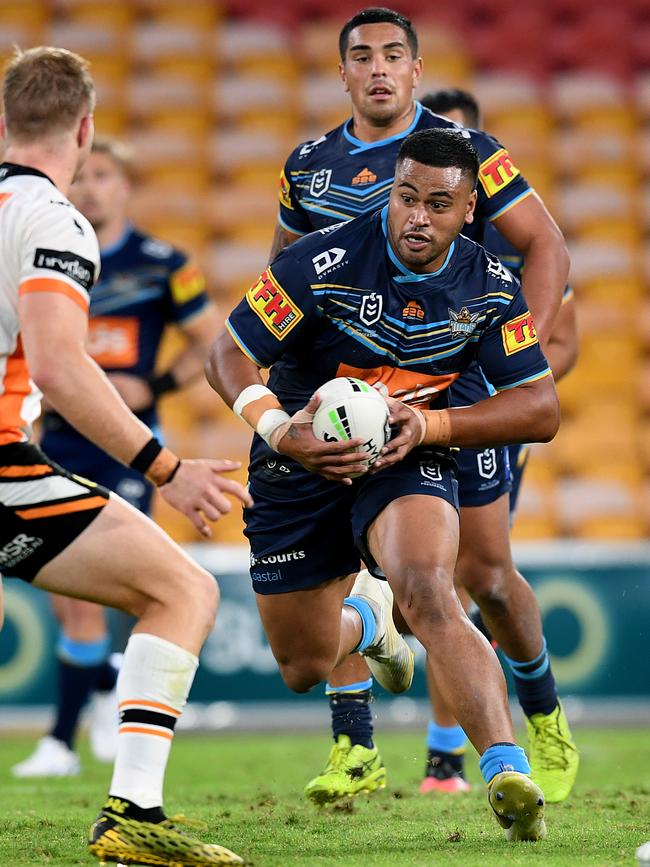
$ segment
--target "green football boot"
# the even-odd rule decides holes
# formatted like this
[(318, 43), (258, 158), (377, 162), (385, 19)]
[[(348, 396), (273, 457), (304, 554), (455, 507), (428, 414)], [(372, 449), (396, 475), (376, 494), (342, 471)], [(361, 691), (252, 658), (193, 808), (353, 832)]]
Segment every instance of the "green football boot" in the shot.
[(361, 793), (371, 793), (386, 786), (386, 771), (377, 748), (367, 748), (361, 745), (352, 746), (348, 735), (339, 735), (337, 742), (333, 746), (326, 766), (321, 774), (309, 782), (305, 788), (306, 797), (317, 805), (330, 804), (342, 799), (353, 797)]
[(535, 714), (525, 720), (529, 745), (529, 756), (532, 779), (543, 789), (548, 803), (557, 803), (566, 799), (570, 793), (576, 780), (579, 764), (579, 753), (573, 740), (567, 719), (560, 703), (550, 714)]
[(505, 831), (506, 838), (509, 842), (522, 841), (536, 841), (546, 837), (547, 831), (544, 819), (544, 795), (540, 788), (526, 775), (521, 773), (508, 771), (497, 774), (488, 784), (488, 801), (499, 823)]
[(110, 797), (90, 829), (88, 850), (98, 858), (100, 867), (146, 867), (208, 867), (215, 864), (224, 867), (245, 864), (244, 860), (230, 850), (216, 844), (205, 843), (178, 829), (175, 823), (198, 826), (203, 823), (193, 823), (181, 816), (167, 819), (159, 823), (136, 820), (121, 814), (126, 803), (117, 798)]

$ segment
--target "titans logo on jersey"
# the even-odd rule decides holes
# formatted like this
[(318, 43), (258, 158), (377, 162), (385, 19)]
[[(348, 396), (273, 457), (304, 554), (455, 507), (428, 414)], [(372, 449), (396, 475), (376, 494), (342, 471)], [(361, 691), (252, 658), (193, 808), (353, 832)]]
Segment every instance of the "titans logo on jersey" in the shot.
[[(395, 136), (372, 143), (363, 143), (350, 132), (350, 120), (315, 141), (302, 144), (292, 152), (281, 175), (279, 196), (280, 204), (280, 221), (285, 228), (296, 234), (304, 234), (330, 226), (333, 222), (346, 221), (383, 207), (388, 201), (398, 151), (404, 138), (415, 131), (433, 127), (460, 128), (451, 121), (433, 113), (416, 102), (415, 117), (408, 129)], [(475, 223), (465, 227), (465, 234), (483, 244), (485, 221), (493, 220), (533, 192), (499, 141), (483, 132), (465, 130), (479, 154), (480, 164)]]
[(351, 375), (362, 379), (390, 395), (419, 406), (447, 406), (447, 389), (476, 358), (490, 380), (501, 391), (550, 374), (517, 280), (479, 245), (461, 235), (454, 241), (441, 268), (433, 274), (413, 274), (397, 258), (387, 237), (387, 206), (381, 211), (356, 219), (324, 234), (313, 233), (289, 246), (259, 278), (228, 318), (227, 327), (240, 348), (260, 367), (271, 367), (270, 386), (289, 411), (302, 407), (320, 384), (337, 375)]

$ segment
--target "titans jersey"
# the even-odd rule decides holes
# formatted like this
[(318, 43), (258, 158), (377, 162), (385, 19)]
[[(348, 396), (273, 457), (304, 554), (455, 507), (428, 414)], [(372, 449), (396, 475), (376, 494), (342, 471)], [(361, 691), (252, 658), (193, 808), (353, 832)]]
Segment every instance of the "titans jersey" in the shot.
[[(305, 142), (292, 152), (282, 172), (279, 191), (281, 224), (292, 233), (303, 234), (379, 209), (387, 203), (394, 176), (397, 154), (404, 138), (416, 131), (436, 127), (462, 129), (448, 119), (434, 114), (417, 102), (415, 116), (410, 126), (400, 134), (372, 143), (363, 143), (350, 133), (350, 120), (315, 141)], [(480, 163), (475, 222), (465, 227), (464, 234), (482, 244), (485, 221), (494, 220), (523, 198), (531, 194), (532, 190), (499, 142), (484, 132), (463, 129), (478, 152)]]
[(301, 408), (320, 385), (334, 376), (357, 376), (387, 394), (414, 405), (439, 408), (447, 406), (447, 389), (476, 358), (499, 391), (547, 376), (551, 372), (542, 353), (518, 281), (479, 245), (461, 235), (454, 241), (441, 268), (433, 274), (414, 274), (405, 268), (394, 253), (387, 236), (387, 206), (383, 210), (308, 236), (287, 247), (251, 288), (227, 320), (227, 327), (240, 348), (260, 367), (271, 367), (269, 385), (289, 412)]
[[(145, 378), (153, 374), (160, 343), (166, 326), (171, 323), (180, 325), (202, 311), (208, 301), (204, 277), (184, 254), (166, 243), (144, 234), (129, 226), (124, 236), (113, 246), (101, 251), (101, 276), (91, 294), (88, 340), (88, 352), (105, 371), (127, 373)], [(84, 447), (105, 457), (103, 452), (82, 437), (58, 415), (48, 412), (45, 422), (46, 438), (49, 431), (57, 431), (82, 442)], [(152, 410), (140, 415), (149, 427), (157, 423), (156, 412)], [(46, 439), (44, 448), (56, 460), (56, 445)]]

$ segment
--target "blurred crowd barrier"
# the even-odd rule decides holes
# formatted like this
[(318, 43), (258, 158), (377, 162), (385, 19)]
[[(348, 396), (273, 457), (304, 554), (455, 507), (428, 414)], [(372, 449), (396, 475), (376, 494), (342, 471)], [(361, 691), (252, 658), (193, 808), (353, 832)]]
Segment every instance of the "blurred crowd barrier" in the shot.
[[(425, 73), (420, 93), (445, 85), (472, 89), (484, 107), (484, 126), (507, 146), (514, 161), (543, 197), (566, 234), (572, 258), (571, 282), (577, 294), (582, 353), (576, 370), (561, 385), (564, 425), (553, 444), (533, 449), (515, 528), (517, 538), (644, 539), (650, 532), (650, 114), (650, 8), (645, 0), (608, 5), (581, 0), (441, 0), (427, 9), (413, 1), (394, 4), (412, 17), (419, 33)], [(222, 4), (201, 0), (0, 0), (0, 54), (9, 55), (13, 45), (56, 44), (78, 51), (90, 60), (98, 89), (97, 129), (126, 139), (135, 147), (139, 179), (131, 214), (138, 225), (194, 252), (225, 315), (267, 262), (276, 213), (279, 172), (289, 152), (298, 142), (317, 137), (346, 118), (350, 108), (337, 74), (339, 28), (362, 3), (285, 0), (281, 5), (242, 0)], [(249, 432), (202, 382), (185, 394), (164, 399), (164, 420), (170, 444), (185, 455), (221, 455), (246, 460)], [(161, 506), (159, 520), (179, 540), (196, 540), (190, 524)], [(240, 541), (242, 525), (238, 509), (215, 529), (218, 542)]]
[[(650, 608), (650, 555), (645, 545), (625, 543), (610, 545), (573, 541), (522, 545), (515, 550), (517, 561), (534, 588), (538, 598), (556, 679), (563, 697), (598, 699), (639, 706), (647, 714), (650, 703), (650, 674), (647, 664), (647, 613)], [(315, 689), (307, 696), (295, 696), (283, 684), (260, 622), (248, 576), (248, 553), (244, 546), (218, 546), (202, 544), (189, 545), (189, 553), (218, 578), (222, 597), (216, 624), (201, 653), (201, 663), (190, 697), (190, 702), (262, 704), (291, 701), (293, 709), (320, 701), (325, 716), (322, 688)], [(46, 594), (17, 581), (5, 582), (6, 622), (0, 636), (0, 709), (46, 705), (54, 702), (56, 683), (56, 657), (52, 649), (58, 632)], [(426, 700), (424, 650), (415, 639), (416, 673), (412, 688), (404, 700)], [(125, 637), (121, 621), (114, 620), (115, 649), (123, 650)], [(20, 718), (0, 714), (0, 727)], [(263, 710), (251, 724), (258, 726), (267, 723)], [(377, 687), (378, 693), (385, 702), (394, 700)], [(217, 718), (226, 708), (214, 707)], [(289, 724), (298, 725), (297, 716), (292, 716)], [(210, 727), (219, 725), (218, 718), (209, 723)]]

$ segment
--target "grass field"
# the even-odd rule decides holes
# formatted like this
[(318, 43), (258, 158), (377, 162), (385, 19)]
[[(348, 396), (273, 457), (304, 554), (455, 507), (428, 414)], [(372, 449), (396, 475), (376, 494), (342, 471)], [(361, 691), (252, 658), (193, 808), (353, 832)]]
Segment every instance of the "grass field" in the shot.
[[(487, 807), (483, 787), (478, 784), (470, 795), (433, 798), (416, 793), (423, 762), (422, 736), (412, 733), (384, 733), (379, 742), (389, 774), (389, 787), (371, 798), (362, 798), (343, 808), (319, 812), (301, 798), (302, 785), (320, 768), (329, 745), (322, 736), (196, 735), (182, 732), (174, 744), (167, 782), (167, 809), (204, 820), (210, 828), (206, 838), (223, 844), (246, 856), (255, 867), (307, 867), (314, 864), (341, 867), (412, 867), (440, 864), (479, 867), (581, 865), (635, 865), (634, 849), (650, 838), (650, 732), (636, 729), (578, 730), (577, 735), (583, 758), (579, 781), (569, 802), (547, 808), (548, 840), (537, 844), (507, 844)], [(17, 865), (90, 865), (94, 862), (84, 851), (85, 832), (103, 800), (110, 773), (110, 767), (91, 762), (82, 745), (83, 775), (73, 780), (13, 781), (8, 768), (29, 753), (34, 740), (19, 736), (0, 739), (0, 864), (6, 867)], [(474, 783), (480, 780), (475, 759), (469, 760), (469, 776)]]

